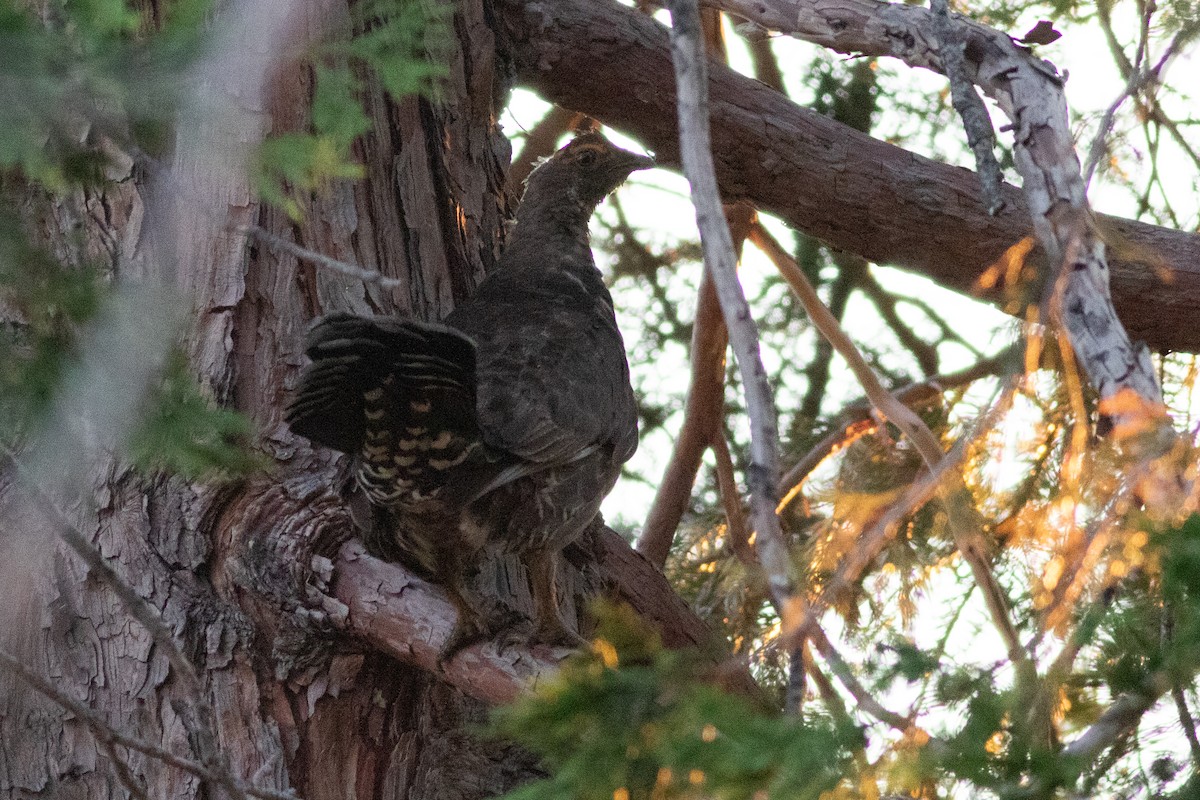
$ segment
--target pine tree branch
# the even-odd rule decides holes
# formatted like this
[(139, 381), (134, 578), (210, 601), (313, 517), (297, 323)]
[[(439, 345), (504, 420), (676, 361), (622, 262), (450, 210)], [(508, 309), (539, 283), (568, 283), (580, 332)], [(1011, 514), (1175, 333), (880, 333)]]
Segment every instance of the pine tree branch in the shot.
[(969, 144), (974, 156), (989, 214), (993, 216), (1000, 212), (1004, 205), (1000, 189), (1002, 182), (1001, 168), (994, 154), (995, 136), (988, 113), (970, 78), (964, 54), (964, 44), (959, 35), (957, 21), (951, 17), (948, 0), (930, 0), (934, 29), (938, 43), (938, 53), (951, 86), (952, 102), (963, 123)]
[[(718, 176), (725, 199), (741, 198), (834, 247), (859, 254), (870, 261), (914, 270), (958, 291), (971, 292), (979, 275), (1031, 231), (1030, 205), (1014, 185), (1001, 187), (1006, 209), (994, 218), (986, 215), (976, 175), (872, 138), (798, 106), (768, 87), (714, 63), (710, 66), (712, 130)], [(618, 4), (576, 0), (498, 0), (497, 6), (514, 46), (518, 77), (549, 100), (586, 113), (640, 139), (663, 165), (679, 164), (679, 140), (673, 106), (674, 90), (667, 32), (657, 22)], [(1200, 266), (1194, 258), (1200, 235), (1097, 214), (1093, 217), (1109, 243), (1113, 299), (1128, 331), (1154, 348), (1193, 352), (1200, 348)], [(908, 41), (911, 15), (929, 15), (926, 9), (896, 4), (887, 6), (887, 24), (871, 25), (872, 32), (896, 31), (896, 39), (874, 44), (856, 25), (879, 18), (855, 12), (821, 27), (832, 38), (845, 26), (852, 50), (860, 45), (886, 52), (889, 45), (901, 47)], [(792, 23), (795, 11), (779, 14), (780, 29)], [(995, 287), (985, 298), (1003, 301)], [(769, 9), (782, 0), (761, 4)]]
[[(1152, 414), (1161, 428), (1156, 441), (1147, 443), (1151, 450), (1166, 450), (1174, 436), (1164, 415), (1156, 414), (1163, 397), (1147, 347), (1132, 342), (1116, 314), (1110, 295), (1106, 245), (1093, 220), (1069, 125), (1063, 82), (1053, 66), (1033, 56), (1004, 33), (971, 21), (960, 20), (956, 29), (970, 58), (963, 58), (961, 74), (988, 94), (1012, 121), (1015, 168), (1021, 175), (1033, 229), (1048, 259), (1044, 277), (1046, 318), (1062, 326), (1102, 400), (1131, 392), (1146, 404), (1114, 403), (1117, 431), (1125, 423), (1135, 427)], [(769, 27), (840, 51), (899, 57), (911, 66), (947, 71), (945, 54), (939, 47), (937, 14), (923, 8), (868, 0), (842, 0), (823, 4), (800, 0), (713, 0), (711, 4)], [(1002, 203), (998, 193), (989, 202)]]
[[(885, 417), (899, 428), (914, 446), (929, 470), (937, 472), (945, 463), (946, 456), (938, 439), (919, 417), (885, 388), (839, 323), (822, 301), (794, 260), (760, 224), (751, 230), (750, 240), (763, 251), (779, 270), (800, 300), (812, 323), (845, 360), (874, 407)], [(1034, 672), (1030, 656), (1021, 643), (1011, 616), (1008, 599), (992, 573), (988, 557), (968, 494), (956, 473), (948, 487), (939, 487), (947, 517), (947, 522), (959, 551), (968, 564), (983, 594), (992, 620), (1020, 674), (1032, 679)]]

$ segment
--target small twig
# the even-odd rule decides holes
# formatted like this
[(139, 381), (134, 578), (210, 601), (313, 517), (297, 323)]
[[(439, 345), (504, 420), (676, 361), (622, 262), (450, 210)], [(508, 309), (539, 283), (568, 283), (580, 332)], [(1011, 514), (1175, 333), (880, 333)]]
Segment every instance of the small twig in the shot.
[(903, 733), (910, 732), (914, 727), (914, 721), (888, 709), (880, 703), (858, 679), (853, 670), (840, 654), (819, 626), (813, 625), (809, 638), (815, 648), (829, 666), (834, 674), (858, 704), (861, 709), (878, 720)]
[(939, 368), (938, 342), (930, 343), (916, 333), (900, 316), (897, 310), (897, 299), (885, 290), (878, 282), (873, 279), (863, 282), (860, 288), (875, 307), (883, 321), (887, 324), (902, 346), (910, 352), (916, 360), (921, 371), (926, 374), (936, 373)]
[[(1130, 62), (1116, 40), (1107, 8), (1100, 8), (1099, 20), (1119, 68), (1126, 79), (1126, 85), (1106, 110), (1097, 126), (1097, 131), (1088, 149), (1088, 155), (1082, 172), (1085, 183), (1089, 183), (1100, 160), (1107, 148), (1107, 140), (1113, 125), (1116, 113), (1127, 99), (1135, 98), (1152, 82), (1160, 81), (1164, 70), (1195, 32), (1195, 25), (1187, 25), (1177, 32), (1157, 62), (1151, 68), (1145, 68), (1144, 61), (1149, 49), (1150, 18), (1156, 8), (1155, 4), (1145, 4), (1137, 53), (1137, 64)], [(1163, 117), (1162, 121), (1171, 122), (1166, 126), (1176, 140), (1198, 162), (1197, 156), (1172, 122)], [(1159, 118), (1158, 109), (1156, 105), (1154, 109), (1146, 109), (1146, 118)]]
[(944, 456), (940, 442), (914, 412), (890, 394), (880, 381), (836, 318), (829, 310), (794, 260), (760, 223), (751, 230), (750, 239), (775, 265), (799, 299), (814, 326), (848, 365), (873, 405), (908, 436), (928, 465), (933, 466)]
[[(89, 729), (109, 754), (112, 747), (121, 746), (185, 771), (205, 781), (216, 783), (223, 782), (214, 772), (198, 762), (182, 757), (144, 740), (129, 736), (113, 728), (92, 710), (66, 694), (22, 663), (8, 652), (0, 649), (0, 663), (12, 674), (18, 677), (33, 689), (81, 720)], [(267, 800), (297, 800), (294, 793), (241, 785), (239, 789), (246, 795)]]
[(716, 472), (721, 505), (726, 515), (728, 540), (732, 551), (742, 564), (753, 564), (757, 561), (750, 539), (750, 529), (742, 506), (741, 495), (736, 481), (732, 456), (723, 432), (717, 429), (710, 443), (716, 464)]
[(813, 471), (832, 455), (866, 435), (878, 429), (878, 423), (870, 417), (869, 406), (860, 417), (844, 423), (840, 423), (807, 451), (803, 457), (782, 477), (780, 486), (785, 488), (779, 507), (780, 512), (791, 505), (801, 494), (803, 486)]
[(1002, 172), (994, 153), (995, 137), (989, 115), (968, 74), (964, 58), (964, 45), (957, 34), (955, 21), (951, 17), (947, 0), (929, 0), (933, 14), (933, 27), (939, 42), (938, 54), (951, 87), (952, 104), (963, 121), (969, 144), (974, 154), (983, 193), (989, 214), (995, 216), (1006, 206), (1001, 196)]
[(120, 783), (129, 793), (134, 800), (149, 800), (142, 782), (135, 776), (127, 763), (116, 751), (116, 747), (112, 741), (98, 737), (100, 748), (109, 759)]
[(1187, 705), (1186, 698), (1183, 690), (1178, 684), (1172, 687), (1171, 693), (1178, 713), (1181, 726), (1188, 741), (1192, 756), (1193, 765), (1200, 765), (1200, 739), (1197, 735), (1195, 722)]
[[(780, 511), (794, 501), (807, 478), (824, 460), (847, 445), (878, 428), (871, 415), (872, 405), (867, 401), (852, 404), (844, 408), (835, 418), (834, 429), (809, 449), (801, 459), (783, 475), (780, 486), (786, 489), (780, 505)], [(947, 390), (990, 376), (998, 375), (1016, 350), (1016, 346), (1010, 346), (996, 355), (983, 359), (972, 366), (956, 372), (930, 377), (894, 391), (896, 398), (910, 407), (930, 402)]]
[[(829, 341), (818, 335), (812, 358), (803, 370), (807, 386), (797, 410), (799, 417), (808, 420), (819, 419), (822, 404), (829, 387), (834, 350)], [(829, 310), (839, 322), (843, 319), (852, 292), (860, 287), (863, 280), (868, 274), (868, 262), (860, 256), (848, 253), (833, 252), (829, 255), (839, 270), (837, 276), (828, 286)], [(797, 258), (804, 261), (803, 268), (807, 269), (806, 274), (812, 274), (817, 264), (807, 263), (809, 252), (815, 253), (817, 248), (805, 248)]]
[(301, 261), (355, 278), (367, 284), (376, 284), (385, 289), (402, 288), (406, 283), (398, 279), (386, 277), (382, 273), (339, 260), (305, 248), (255, 225), (237, 227), (237, 232), (263, 243), (270, 249), (288, 254)]
[(521, 151), (512, 159), (506, 179), (511, 189), (518, 192), (540, 159), (551, 156), (555, 151), (558, 140), (565, 133), (577, 127), (585, 118), (584, 114), (555, 105), (551, 107), (544, 117), (527, 133)]
[(736, 257), (732, 237), (722, 211), (713, 162), (708, 117), (708, 77), (697, 0), (669, 0), (672, 23), (670, 31), (672, 57), (678, 90), (677, 99), (682, 163), (691, 188), (707, 269), (712, 275), (742, 379), (751, 429), (751, 461), (746, 478), (751, 497), (751, 517), (758, 536), (758, 551), (775, 607), (787, 625), (795, 610), (792, 604), (801, 603), (792, 581), (790, 559), (776, 512), (778, 501), (778, 430), (770, 384), (761, 360), (757, 330), (736, 273)]

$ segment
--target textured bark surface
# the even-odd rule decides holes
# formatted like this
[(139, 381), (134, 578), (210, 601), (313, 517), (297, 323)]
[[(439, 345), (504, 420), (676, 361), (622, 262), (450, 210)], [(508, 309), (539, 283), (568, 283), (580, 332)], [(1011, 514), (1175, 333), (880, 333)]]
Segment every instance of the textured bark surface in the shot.
[[(967, 170), (944, 165), (875, 139), (798, 106), (765, 85), (713, 63), (710, 70), (712, 131), (718, 178), (725, 201), (744, 199), (827, 243), (879, 263), (896, 265), (925, 275), (950, 288), (971, 291), (983, 271), (1020, 240), (1034, 233), (1028, 204), (1018, 187), (1002, 186), (1006, 209), (994, 219), (986, 214), (975, 174)], [(640, 139), (666, 166), (679, 164), (678, 133), (674, 116), (674, 84), (666, 31), (646, 16), (618, 5), (577, 0), (498, 0), (505, 24), (514, 40), (519, 79), (558, 105), (587, 113)], [(1154, 348), (1200, 351), (1200, 262), (1200, 236), (1098, 214), (1098, 227), (1108, 243), (1113, 302), (1128, 334)]]
[[(510, 147), (494, 123), (508, 82), (485, 0), (465, 0), (456, 5), (448, 75), (438, 103), (412, 98), (395, 103), (373, 87), (367, 103), (376, 125), (358, 146), (367, 177), (313, 198), (300, 226), (256, 202), (244, 176), (221, 182), (170, 243), (179, 256), (178, 285), (193, 302), (186, 344), (194, 366), (214, 396), (250, 414), (259, 425), (261, 448), (277, 462), (272, 474), (220, 489), (168, 480), (148, 481), (101, 458), (82, 498), (64, 501), (65, 509), (119, 575), (159, 611), (200, 671), (216, 717), (220, 747), (237, 779), (267, 789), (293, 789), (307, 800), (362, 798), (474, 798), (498, 795), (539, 773), (527, 753), (474, 734), (490, 701), (514, 696), (553, 665), (555, 653), (513, 656), (522, 666), (498, 676), (481, 669), (469, 650), (442, 671), (434, 655), (450, 624), (444, 597), (397, 568), (362, 555), (348, 539), (353, 528), (339, 490), (346, 478), (340, 461), (290, 435), (281, 414), (302, 362), (302, 334), (313, 317), (336, 310), (440, 318), (494, 266), (510, 204), (503, 177)], [(53, 526), (15, 489), (10, 472), (0, 465), (0, 515), (7, 530), (0, 543), (7, 602), (0, 610), (0, 645), (125, 733), (192, 759), (193, 753), (178, 712), (188, 700), (159, 646), (104, 585), (54, 540)], [(86, 726), (8, 675), (0, 674), (0, 798), (126, 797), (107, 754)], [(157, 267), (144, 248), (151, 191), (135, 176), (104, 191), (53, 203), (31, 199), (26, 218), (67, 264), (100, 258), (119, 276), (145, 276)], [(563, 587), (568, 619), (579, 614), (579, 603), (601, 592), (633, 603), (674, 646), (708, 645), (710, 633), (672, 592), (660, 573), (609, 530), (598, 529), (569, 549)], [(313, 85), (311, 71), (288, 64), (275, 71), (267, 105), (233, 93), (239, 143), (303, 127)], [(402, 283), (385, 290), (247, 243), (233, 228), (250, 223), (336, 258), (372, 267)], [(224, 797), (224, 793), (152, 758), (116, 749), (151, 798)], [(496, 561), (480, 578), (481, 588), (530, 607), (525, 577), (515, 559)], [(312, 39), (347, 19), (344, 0), (309, 0), (302, 7), (302, 38)], [(181, 145), (172, 171), (204, 182), (212, 174)], [(722, 678), (742, 692), (755, 690), (743, 668)], [(222, 120), (201, 119), (179, 139), (217, 130)]]
[[(285, 432), (280, 413), (299, 366), (301, 335), (312, 317), (332, 310), (441, 316), (494, 264), (507, 202), (501, 182), (509, 145), (493, 124), (505, 81), (496, 69), (496, 47), (482, 1), (457, 4), (442, 103), (389, 100), (376, 88), (369, 102), (377, 129), (360, 144), (368, 178), (313, 200), (305, 224), (294, 227), (278, 213), (258, 206), (244, 178), (217, 186), (223, 208), (203, 209), (172, 244), (181, 256), (178, 285), (193, 302), (188, 344), (194, 366), (215, 395), (253, 416), (262, 430), (261, 446), (280, 463), (276, 476), (224, 492), (170, 481), (149, 482), (113, 467), (95, 474), (91, 493), (68, 507), (114, 569), (163, 614), (201, 670), (217, 717), (221, 747), (237, 777), (264, 787), (294, 788), (307, 798), (400, 797), (483, 797), (501, 792), (534, 774), (528, 757), (465, 732), (464, 725), (481, 721), (484, 706), (423, 672), (368, 649), (335, 646), (340, 610), (320, 596), (322, 553), (333, 555), (345, 532), (321, 523), (339, 501), (328, 492), (337, 474), (328, 454), (314, 452)], [(191, 753), (173, 704), (181, 701), (173, 674), (150, 637), (72, 555), (53, 547), (16, 551), (15, 537), (5, 537), (6, 560), (27, 559), (21, 604), (4, 609), (3, 646), (124, 731), (189, 757)], [(4, 675), (0, 687), (0, 795), (8, 797), (124, 797), (104, 752), (81, 723)], [(73, 264), (85, 254), (104, 257), (118, 275), (145, 275), (141, 251), (149, 189), (137, 179), (28, 214), (47, 242)], [(247, 246), (229, 227), (253, 222), (331, 255), (373, 267), (405, 281), (407, 291), (387, 292)], [(312, 88), (310, 70), (292, 67), (276, 72), (269, 107), (247, 109), (250, 128), (231, 131), (240, 143), (303, 126)], [(313, 534), (269, 555), (244, 548), (262, 541), (237, 526), (280, 507), (284, 499), (308, 510), (288, 522)], [(191, 776), (135, 753), (126, 760), (151, 797), (176, 799), (214, 794)], [(26, 529), (27, 539), (53, 542), (53, 531), (5, 482), (0, 487), (5, 526)], [(342, 0), (313, 0), (304, 6), (306, 36), (313, 39), (347, 16)], [(208, 164), (188, 161), (184, 147), (175, 171), (204, 178)], [(73, 252), (81, 220), (85, 253)]]

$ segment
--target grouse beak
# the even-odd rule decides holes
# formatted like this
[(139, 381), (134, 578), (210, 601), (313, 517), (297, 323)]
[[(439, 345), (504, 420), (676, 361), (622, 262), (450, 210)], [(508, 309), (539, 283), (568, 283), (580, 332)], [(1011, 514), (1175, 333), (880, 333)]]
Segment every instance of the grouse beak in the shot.
[(657, 165), (654, 157), (632, 153), (628, 153), (628, 169), (629, 173), (640, 170), (653, 168)]

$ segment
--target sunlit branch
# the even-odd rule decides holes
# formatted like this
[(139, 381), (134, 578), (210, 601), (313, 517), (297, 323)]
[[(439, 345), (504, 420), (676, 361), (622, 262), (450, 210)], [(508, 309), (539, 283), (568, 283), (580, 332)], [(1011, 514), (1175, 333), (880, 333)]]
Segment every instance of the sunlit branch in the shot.
[[(862, 436), (876, 430), (877, 423), (872, 416), (872, 406), (868, 401), (847, 406), (834, 419), (833, 430), (810, 448), (800, 460), (784, 474), (781, 483), (784, 493), (780, 506), (781, 510), (791, 504), (798, 496), (809, 475), (827, 458)], [(932, 402), (948, 390), (971, 383), (982, 378), (1001, 374), (1014, 356), (1015, 348), (1010, 347), (965, 369), (927, 378), (894, 391), (896, 398), (907, 405), (913, 407)]]
[(454, 629), (456, 611), (443, 592), (400, 567), (371, 557), (360, 543), (354, 540), (342, 546), (335, 571), (334, 596), (348, 608), (347, 624), (351, 632), (380, 651), (441, 677), (467, 694), (491, 703), (503, 703), (513, 701), (541, 677), (553, 673), (566, 652), (541, 648), (536, 652), (512, 649), (501, 652), (497, 644), (490, 642), (467, 647), (445, 663), (440, 661), (440, 653)]
[(817, 621), (839, 595), (854, 585), (865, 570), (897, 533), (900, 523), (936, 495), (942, 482), (960, 466), (967, 452), (968, 440), (964, 436), (939, 464), (906, 489), (902, 496), (883, 513), (868, 530), (859, 536), (853, 548), (843, 556), (836, 572), (826, 583), (821, 592), (810, 604), (797, 626), (795, 634), (802, 638), (813, 630)]
[[(751, 230), (750, 240), (763, 251), (781, 272), (803, 305), (813, 324), (845, 360), (874, 406), (910, 440), (930, 470), (937, 471), (945, 458), (940, 442), (916, 414), (886, 390), (849, 337), (821, 300), (796, 263), (760, 224)], [(1022, 646), (1010, 616), (1009, 602), (991, 572), (987, 554), (976, 525), (967, 518), (974, 515), (960, 481), (956, 478), (953, 486), (941, 491), (949, 527), (959, 550), (969, 565), (983, 594), (993, 622), (1005, 643), (1010, 656), (1027, 676), (1032, 677), (1033, 670), (1028, 654)]]

